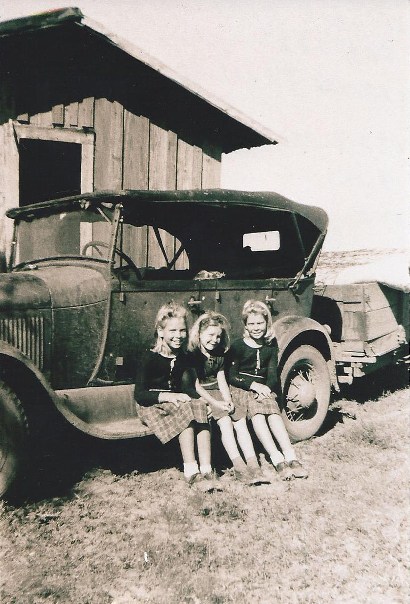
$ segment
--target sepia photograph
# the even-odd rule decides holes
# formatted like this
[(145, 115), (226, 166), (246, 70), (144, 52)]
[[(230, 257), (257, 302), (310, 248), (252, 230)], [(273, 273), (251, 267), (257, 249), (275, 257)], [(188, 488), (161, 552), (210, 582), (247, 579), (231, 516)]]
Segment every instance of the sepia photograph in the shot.
[(3, 0), (0, 4), (0, 602), (8, 604), (407, 604), (410, 592), (409, 410), (410, 268), (410, 4), (403, 0), (78, 0)]

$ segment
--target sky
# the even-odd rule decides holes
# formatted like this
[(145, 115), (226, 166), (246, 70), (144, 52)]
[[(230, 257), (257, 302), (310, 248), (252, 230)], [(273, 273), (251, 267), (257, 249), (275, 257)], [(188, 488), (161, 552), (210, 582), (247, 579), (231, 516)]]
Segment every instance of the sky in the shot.
[(272, 190), (296, 201), (323, 207), (329, 215), (329, 230), (324, 250), (339, 250), (386, 248), (410, 248), (410, 71), (410, 4), (406, 0), (73, 0), (0, 0), (0, 21), (67, 6), (77, 6), (87, 16), (164, 63), (177, 72), (271, 130), (280, 137), (280, 143), (222, 155), (222, 187), (243, 190)]

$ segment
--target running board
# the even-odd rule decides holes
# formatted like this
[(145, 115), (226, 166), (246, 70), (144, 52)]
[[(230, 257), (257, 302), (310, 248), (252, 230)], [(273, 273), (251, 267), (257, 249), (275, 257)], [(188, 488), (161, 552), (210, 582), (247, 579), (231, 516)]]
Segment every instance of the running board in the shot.
[(141, 421), (137, 415), (135, 401), (133, 397), (134, 385), (119, 385), (117, 386), (91, 387), (56, 391), (54, 399), (56, 406), (68, 422), (83, 432), (98, 438), (114, 440), (147, 436), (153, 433)]

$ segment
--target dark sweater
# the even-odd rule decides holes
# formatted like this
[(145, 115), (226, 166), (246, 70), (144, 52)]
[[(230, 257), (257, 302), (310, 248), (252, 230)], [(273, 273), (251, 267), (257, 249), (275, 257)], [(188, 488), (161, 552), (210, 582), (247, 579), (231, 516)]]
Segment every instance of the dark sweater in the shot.
[(209, 390), (218, 389), (217, 379), (217, 375), (219, 371), (224, 369), (225, 360), (223, 356), (214, 356), (212, 355), (209, 357), (203, 354), (199, 348), (188, 354), (189, 358), (189, 362), (195, 370), (197, 376), (200, 383), (204, 388)]
[(135, 400), (142, 406), (151, 406), (159, 403), (158, 399), (160, 392), (184, 392), (193, 398), (197, 398), (197, 396), (192, 379), (187, 380), (186, 377), (189, 373), (188, 355), (182, 352), (174, 358), (165, 357), (158, 353), (153, 352), (150, 350), (143, 355), (138, 364), (135, 383), (134, 396)]
[(246, 390), (250, 390), (250, 386), (254, 381), (265, 384), (275, 393), (279, 394), (279, 384), (277, 372), (278, 356), (277, 342), (274, 339), (270, 345), (264, 344), (258, 348), (254, 348), (246, 344), (242, 338), (233, 342), (228, 354), (228, 360), (227, 364), (228, 372), (228, 380), (231, 385)]

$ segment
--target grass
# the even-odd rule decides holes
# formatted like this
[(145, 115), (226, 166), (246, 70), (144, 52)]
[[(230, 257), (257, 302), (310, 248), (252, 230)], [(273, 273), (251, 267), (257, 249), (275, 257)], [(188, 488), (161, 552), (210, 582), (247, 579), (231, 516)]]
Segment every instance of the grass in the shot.
[[(271, 485), (247, 487), (226, 478), (223, 493), (204, 494), (189, 490), (175, 467), (144, 473), (137, 472), (117, 473), (98, 463), (61, 496), (35, 501), (16, 508), (2, 504), (0, 523), (0, 599), (3, 604), (124, 604), (148, 602), (158, 604), (297, 603), (405, 603), (408, 595), (406, 548), (408, 541), (407, 459), (408, 427), (406, 412), (409, 392), (408, 388), (377, 396), (376, 400), (360, 403), (341, 398), (332, 405), (340, 421), (319, 437), (296, 445), (298, 452), (310, 470), (309, 479), (285, 483), (275, 479)], [(129, 455), (124, 443), (116, 443), (116, 456)]]
[[(391, 370), (359, 381), (333, 402), (326, 425), (318, 437), (295, 445), (310, 474), (309, 479), (285, 483), (275, 478), (270, 486), (247, 487), (226, 478), (224, 492), (205, 495), (188, 489), (176, 467), (180, 461), (173, 446), (160, 447), (153, 438), (132, 441), (99, 443), (73, 432), (70, 444), (44, 463), (43, 486), (32, 500), (17, 508), (0, 502), (0, 601), (4, 604), (206, 604), (328, 604), (403, 604), (408, 602), (409, 503), (408, 499), (409, 387), (403, 387), (402, 375)], [(320, 268), (325, 275), (343, 265), (365, 262), (379, 253), (364, 251), (322, 255)], [(221, 465), (225, 462), (218, 449), (215, 453)]]
[(344, 269), (354, 266), (363, 265), (383, 259), (392, 255), (396, 256), (402, 254), (404, 258), (408, 254), (408, 250), (400, 248), (394, 248), (392, 249), (367, 249), (343, 251), (333, 252), (335, 251), (325, 251), (321, 253), (317, 270), (316, 278), (317, 282), (333, 283), (336, 276)]

